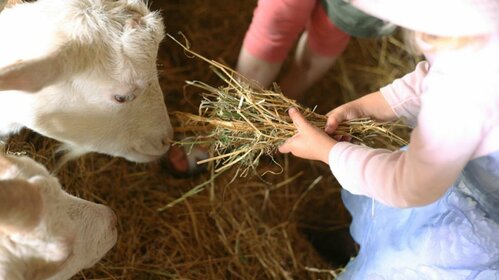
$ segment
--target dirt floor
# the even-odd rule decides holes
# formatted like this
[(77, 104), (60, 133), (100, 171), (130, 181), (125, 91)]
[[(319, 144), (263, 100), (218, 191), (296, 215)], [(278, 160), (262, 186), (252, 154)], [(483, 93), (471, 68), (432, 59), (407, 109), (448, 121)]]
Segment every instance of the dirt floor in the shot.
[[(98, 154), (89, 154), (64, 166), (57, 174), (67, 191), (88, 200), (106, 204), (115, 210), (119, 219), (119, 238), (115, 247), (97, 265), (78, 274), (74, 279), (333, 279), (336, 271), (346, 262), (345, 256), (336, 252), (347, 250), (344, 232), (348, 228), (349, 217), (341, 202), (339, 186), (326, 165), (280, 155), (276, 157), (285, 169), (277, 175), (268, 174), (260, 178), (249, 176), (231, 182), (231, 172), (218, 178), (203, 191), (164, 211), (157, 210), (198, 185), (210, 179), (210, 174), (188, 179), (176, 179), (163, 169), (161, 163), (139, 164)], [(244, 34), (250, 22), (256, 0), (150, 0), (152, 8), (161, 10), (168, 34), (176, 35), (180, 31), (186, 35), (195, 51), (206, 57), (234, 66)], [(338, 105), (375, 89), (411, 69), (415, 60), (401, 49), (400, 41), (393, 38), (379, 40), (352, 40), (346, 52), (327, 76), (308, 92), (304, 105), (317, 108), (318, 113), (325, 113)], [(221, 83), (204, 62), (187, 56), (179, 46), (166, 38), (159, 52), (160, 80), (169, 111), (197, 112), (201, 92), (191, 89), (184, 90), (185, 80), (199, 80), (215, 86)], [(28, 154), (51, 169), (55, 163), (53, 154), (59, 144), (29, 131), (24, 131), (9, 142), (9, 151)], [(259, 174), (269, 170), (281, 171), (271, 160), (264, 160), (259, 167)]]

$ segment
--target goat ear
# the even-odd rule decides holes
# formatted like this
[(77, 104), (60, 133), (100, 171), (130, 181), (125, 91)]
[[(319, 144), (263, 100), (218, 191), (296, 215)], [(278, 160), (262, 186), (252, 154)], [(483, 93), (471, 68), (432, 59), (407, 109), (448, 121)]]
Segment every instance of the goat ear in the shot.
[(25, 233), (31, 231), (40, 223), (43, 206), (42, 198), (37, 186), (23, 180), (13, 179), (11, 180), (4, 180), (0, 181), (0, 231), (8, 234), (13, 233)]
[(63, 72), (62, 53), (64, 46), (60, 46), (44, 56), (30, 59), (20, 59), (7, 65), (0, 65), (0, 91), (5, 90), (16, 90), (30, 92), (36, 92), (45, 87), (53, 83), (60, 77)]
[(128, 28), (133, 29), (138, 27), (139, 26), (144, 25), (143, 19), (144, 14), (141, 13), (141, 12), (130, 7), (127, 7), (126, 11), (129, 17), (126, 21), (125, 23), (125, 27)]

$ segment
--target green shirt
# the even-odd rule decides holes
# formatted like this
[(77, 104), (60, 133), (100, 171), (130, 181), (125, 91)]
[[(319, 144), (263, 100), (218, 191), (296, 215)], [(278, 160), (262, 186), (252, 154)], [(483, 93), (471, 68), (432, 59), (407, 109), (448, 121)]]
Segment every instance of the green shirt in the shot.
[(367, 14), (349, 4), (347, 0), (321, 0), (322, 3), (330, 19), (338, 28), (354, 37), (378, 37), (391, 34), (395, 30), (396, 26), (388, 23), (382, 20)]

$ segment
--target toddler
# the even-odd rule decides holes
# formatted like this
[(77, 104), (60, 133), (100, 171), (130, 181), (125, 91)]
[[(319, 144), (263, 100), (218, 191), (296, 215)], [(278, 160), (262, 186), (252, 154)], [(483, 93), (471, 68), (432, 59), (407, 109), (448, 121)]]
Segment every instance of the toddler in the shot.
[(284, 153), (290, 152), (299, 157), (326, 162), (343, 188), (342, 199), (353, 217), (350, 232), (360, 247), (358, 256), (350, 261), (340, 279), (499, 279), (499, 30), (499, 0), (350, 0), (351, 4), (369, 14), (392, 22), (411, 31), (412, 43), (426, 56), (426, 61), (419, 63), (414, 71), (375, 92), (343, 105), (330, 112), (326, 132), (331, 134), (340, 122), (359, 117), (370, 117), (382, 121), (392, 121), (403, 117), (413, 128), (407, 149), (393, 152), (365, 147), (346, 142), (338, 142), (319, 129), (312, 126), (293, 108), (289, 112), (298, 130), (297, 134), (285, 142), (279, 149)]

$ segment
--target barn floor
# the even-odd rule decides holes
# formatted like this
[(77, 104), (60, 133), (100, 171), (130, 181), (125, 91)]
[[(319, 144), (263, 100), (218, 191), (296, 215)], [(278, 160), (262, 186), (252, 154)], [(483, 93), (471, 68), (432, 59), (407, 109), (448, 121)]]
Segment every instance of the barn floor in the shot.
[[(64, 166), (57, 174), (67, 191), (85, 199), (106, 204), (115, 210), (119, 220), (119, 237), (116, 246), (94, 267), (80, 272), (73, 279), (269, 279), (333, 279), (335, 270), (345, 261), (344, 256), (334, 252), (342, 249), (346, 243), (344, 234), (350, 219), (339, 198), (340, 188), (326, 165), (280, 155), (276, 157), (285, 169), (280, 174), (239, 178), (231, 183), (231, 172), (219, 177), (203, 191), (163, 211), (156, 210), (174, 200), (197, 185), (210, 179), (210, 174), (188, 179), (176, 179), (163, 169), (161, 163), (139, 164), (98, 154), (89, 154)], [(151, 0), (152, 9), (161, 9), (167, 32), (175, 36), (181, 30), (191, 42), (192, 49), (206, 57), (234, 66), (244, 34), (248, 26), (256, 0), (171, 0), (165, 1)], [(367, 40), (352, 40), (345, 54), (325, 78), (309, 91), (304, 105), (317, 108), (318, 113), (324, 113), (343, 102), (375, 89), (412, 68), (415, 61), (400, 48), (400, 41), (390, 38), (379, 41)], [(205, 62), (187, 56), (179, 46), (169, 39), (164, 40), (159, 55), (160, 80), (169, 111), (196, 112), (201, 93), (193, 89), (184, 90), (185, 80), (200, 80), (214, 86), (221, 84)], [(51, 169), (55, 166), (54, 152), (59, 144), (29, 131), (24, 131), (9, 142), (8, 150), (28, 154)], [(259, 165), (259, 174), (268, 170), (279, 171), (278, 167), (269, 160)]]

